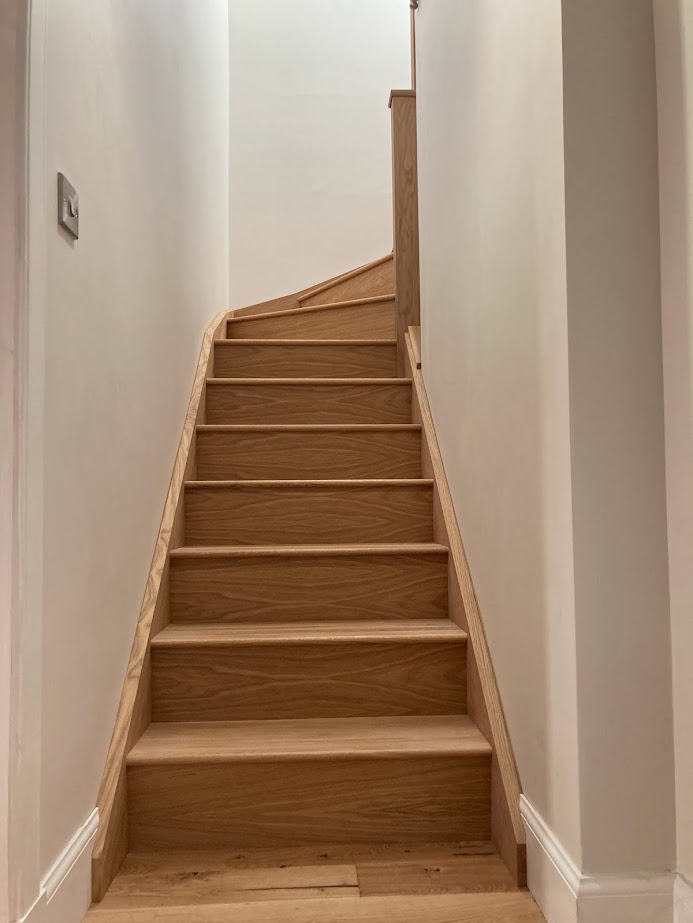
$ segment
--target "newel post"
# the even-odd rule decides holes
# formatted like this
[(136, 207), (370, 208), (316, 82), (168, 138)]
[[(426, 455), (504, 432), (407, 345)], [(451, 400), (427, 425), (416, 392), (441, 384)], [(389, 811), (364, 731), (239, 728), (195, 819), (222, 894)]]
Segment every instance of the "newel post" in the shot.
[(390, 97), (392, 124), (394, 243), (394, 264), (395, 280), (398, 370), (400, 374), (404, 371), (405, 337), (408, 327), (420, 325), (419, 235), (418, 210), (416, 99), (415, 90), (393, 90)]

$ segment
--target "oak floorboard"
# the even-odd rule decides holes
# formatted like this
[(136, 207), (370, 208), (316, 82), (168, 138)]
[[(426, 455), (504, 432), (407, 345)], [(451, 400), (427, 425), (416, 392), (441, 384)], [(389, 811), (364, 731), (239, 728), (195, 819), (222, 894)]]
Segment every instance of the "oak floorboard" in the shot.
[(358, 880), (361, 896), (408, 894), (422, 894), (515, 891), (517, 886), (504, 863), (497, 855), (464, 855), (444, 858), (428, 856), (423, 859), (368, 861), (357, 864)]
[(192, 856), (182, 868), (166, 868), (159, 865), (153, 869), (122, 872), (117, 876), (100, 906), (104, 909), (115, 909), (227, 903), (294, 899), (337, 898), (359, 896), (357, 872), (355, 865), (275, 866), (252, 868), (217, 867), (219, 863), (207, 864), (203, 853), (198, 859)]
[(544, 918), (528, 892), (499, 892), (490, 894), (415, 895), (307, 901), (279, 901), (245, 904), (147, 909), (134, 911), (126, 910), (91, 910), (86, 919), (87, 923), (189, 923), (193, 920), (197, 923), (541, 923)]

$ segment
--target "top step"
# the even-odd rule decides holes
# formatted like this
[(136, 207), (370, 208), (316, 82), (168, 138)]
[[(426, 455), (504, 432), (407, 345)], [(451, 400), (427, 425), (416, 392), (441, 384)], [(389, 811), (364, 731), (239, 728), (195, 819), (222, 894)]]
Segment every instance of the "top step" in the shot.
[(390, 295), (293, 309), (277, 312), (229, 318), (227, 322), (227, 339), (258, 339), (262, 338), (356, 340), (370, 339), (391, 340), (396, 337), (395, 312), (395, 295)]

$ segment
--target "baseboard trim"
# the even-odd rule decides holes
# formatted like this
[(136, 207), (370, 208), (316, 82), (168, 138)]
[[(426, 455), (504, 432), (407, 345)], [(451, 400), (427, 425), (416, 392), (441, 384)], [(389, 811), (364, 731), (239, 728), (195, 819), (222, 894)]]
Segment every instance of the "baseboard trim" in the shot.
[(38, 897), (27, 914), (21, 918), (20, 923), (80, 923), (90, 903), (91, 895), (91, 851), (97, 831), (99, 818), (98, 809), (94, 809), (85, 822), (74, 834), (42, 881)]
[(693, 885), (682, 876), (677, 874), (674, 886), (674, 923), (693, 923)]
[[(671, 923), (673, 914), (674, 876), (670, 873), (627, 876), (592, 876), (584, 875), (540, 815), (525, 796), (521, 796), (521, 813), (528, 832), (528, 885), (549, 923)], [(684, 916), (681, 923), (690, 923)]]

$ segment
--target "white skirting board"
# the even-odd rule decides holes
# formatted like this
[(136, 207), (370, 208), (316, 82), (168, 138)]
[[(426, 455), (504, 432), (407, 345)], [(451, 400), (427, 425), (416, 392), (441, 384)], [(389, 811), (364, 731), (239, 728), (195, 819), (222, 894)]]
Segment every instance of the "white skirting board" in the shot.
[(76, 832), (42, 882), (40, 892), (35, 903), (19, 923), (81, 923), (84, 916), (91, 902), (91, 862), (93, 843), (97, 831), (99, 816), (95, 808), (88, 819)]
[(679, 875), (676, 879), (674, 886), (674, 923), (693, 923), (693, 884), (688, 881)]
[[(584, 876), (527, 798), (521, 797), (521, 811), (527, 830), (528, 886), (549, 923), (671, 923), (674, 918), (674, 876), (669, 873), (623, 877), (617, 876)], [(684, 916), (675, 923), (693, 923)]]

